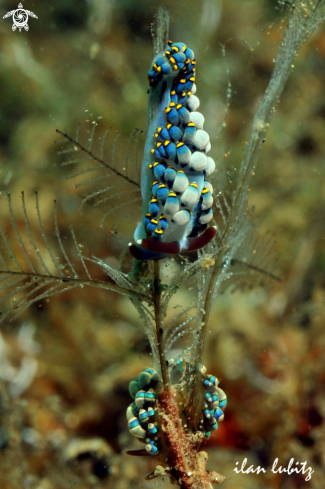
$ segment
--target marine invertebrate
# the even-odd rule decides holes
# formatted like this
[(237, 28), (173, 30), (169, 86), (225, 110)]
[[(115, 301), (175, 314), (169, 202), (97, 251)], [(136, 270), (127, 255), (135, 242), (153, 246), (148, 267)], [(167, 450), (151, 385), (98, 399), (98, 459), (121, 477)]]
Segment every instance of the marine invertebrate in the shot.
[(208, 223), (212, 220), (213, 188), (207, 179), (214, 172), (215, 162), (208, 154), (211, 148), (209, 134), (203, 129), (204, 117), (198, 110), (200, 102), (196, 94), (195, 76), (196, 64), (193, 51), (183, 43), (169, 41), (164, 50), (155, 55), (148, 76), (150, 82), (148, 108), (149, 117), (147, 136), (141, 174), (141, 187), (143, 203), (143, 214), (134, 234), (135, 245), (130, 246), (131, 253), (138, 259), (160, 259), (169, 254), (176, 254), (186, 251), (193, 251), (206, 245), (217, 234), (214, 227), (207, 229)]
[[(133, 435), (146, 443), (145, 451), (156, 456), (162, 448), (167, 452), (167, 450), (162, 440), (162, 435), (159, 431), (160, 422), (159, 421), (159, 411), (157, 408), (162, 387), (162, 382), (157, 371), (151, 368), (146, 368), (139, 375), (139, 376), (131, 381), (129, 387), (130, 395), (134, 398), (134, 402), (128, 407), (126, 415), (128, 420), (128, 426), (130, 431)], [(182, 360), (169, 359), (168, 362), (168, 367), (170, 382), (174, 387), (178, 397), (177, 402), (181, 406), (185, 403), (188, 397), (188, 392), (192, 383), (196, 373), (201, 377), (201, 389), (204, 399), (201, 414), (199, 421), (198, 430), (204, 437), (209, 438), (212, 432), (218, 428), (218, 422), (222, 421), (224, 417), (224, 410), (227, 404), (227, 398), (223, 390), (218, 387), (219, 380), (213, 375), (206, 374), (206, 367), (201, 364), (196, 366), (190, 364)], [(190, 421), (183, 412), (183, 424), (187, 428)]]

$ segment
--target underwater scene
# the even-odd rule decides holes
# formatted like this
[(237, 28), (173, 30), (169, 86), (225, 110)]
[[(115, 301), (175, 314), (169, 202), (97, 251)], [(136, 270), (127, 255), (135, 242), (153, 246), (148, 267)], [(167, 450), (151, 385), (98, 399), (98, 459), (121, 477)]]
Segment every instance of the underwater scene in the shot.
[(152, 2), (148, 0), (64, 1), (21, 3), (6, 0), (1, 7), (0, 40), (0, 485), (4, 489), (135, 489), (156, 487), (211, 488), (220, 483), (227, 489), (322, 489), (325, 466), (325, 104), (325, 1), (188, 0)]

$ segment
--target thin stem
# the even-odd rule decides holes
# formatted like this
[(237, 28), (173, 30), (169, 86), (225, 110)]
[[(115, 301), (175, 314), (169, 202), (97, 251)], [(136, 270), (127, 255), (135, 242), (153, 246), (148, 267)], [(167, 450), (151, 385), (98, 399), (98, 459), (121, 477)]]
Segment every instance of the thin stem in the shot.
[(161, 303), (161, 290), (160, 281), (159, 264), (159, 260), (153, 260), (154, 268), (153, 294), (153, 296), (156, 331), (158, 350), (163, 385), (166, 386), (168, 382), (166, 366), (166, 361), (164, 356), (163, 347), (163, 321)]
[(206, 466), (208, 459), (207, 453), (203, 451), (199, 451), (197, 444), (193, 442), (184, 428), (179, 416), (179, 407), (176, 398), (177, 390), (171, 386), (166, 386), (162, 392), (158, 402), (158, 410), (160, 414), (161, 424), (166, 440), (168, 448), (168, 452), (167, 469), (172, 482), (176, 484), (182, 489), (212, 489), (212, 483), (222, 483), (225, 477), (214, 471), (210, 472), (206, 470)]

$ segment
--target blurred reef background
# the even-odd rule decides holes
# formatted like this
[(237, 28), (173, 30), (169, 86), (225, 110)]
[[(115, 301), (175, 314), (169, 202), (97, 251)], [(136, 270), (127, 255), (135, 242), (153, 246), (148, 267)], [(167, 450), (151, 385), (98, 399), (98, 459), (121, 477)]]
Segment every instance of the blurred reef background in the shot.
[[(70, 169), (61, 165), (56, 127), (73, 135), (79, 123), (86, 139), (93, 122), (127, 134), (138, 128), (146, 131), (147, 109), (147, 73), (152, 57), (150, 25), (159, 5), (170, 10), (170, 39), (187, 43), (194, 50), (197, 62), (197, 88), (222, 186), (232, 190), (249, 127), (272, 72), (273, 64), (286, 24), (281, 8), (275, 0), (184, 1), (114, 0), (24, 2), (24, 8), (33, 11), (39, 19), (29, 18), (29, 32), (12, 32), (12, 19), (1, 19), (6, 12), (18, 8), (13, 0), (1, 3), (0, 44), (0, 218), (9, 240), (11, 228), (5, 196), (10, 191), (18, 223), (23, 222), (19, 200), (23, 189), (30, 209), (35, 207), (34, 192), (38, 190), (43, 219), (49, 237), (53, 231), (53, 200), (59, 201), (59, 228), (67, 235), (71, 223), (84, 249), (114, 266), (132, 237), (136, 222), (126, 222), (122, 233), (111, 232), (109, 219), (101, 229), (95, 207), (86, 208), (82, 218), (79, 213), (79, 196), (68, 177)], [(325, 452), (325, 101), (325, 33), (320, 28), (303, 46), (274, 117), (251, 187), (250, 203), (264, 220), (262, 228), (275, 235), (278, 262), (275, 271), (283, 280), (252, 291), (226, 293), (218, 299), (211, 322), (204, 358), (208, 371), (218, 377), (229, 398), (224, 422), (204, 447), (209, 453), (209, 466), (227, 477), (224, 488), (277, 489), (324, 488)], [(155, 468), (155, 457), (138, 458), (125, 455), (125, 450), (140, 447), (128, 431), (124, 412), (130, 401), (127, 383), (152, 361), (138, 315), (127, 299), (97, 289), (83, 288), (40, 302), (13, 322), (3, 322), (0, 335), (0, 485), (2, 489), (111, 489), (148, 488), (156, 486), (143, 478)], [(303, 475), (272, 474), (271, 467), (276, 457), (285, 468), (291, 457), (313, 469), (312, 479), (307, 483)], [(247, 457), (249, 465), (265, 467), (267, 474), (236, 474), (233, 469)], [(225, 119), (228, 83), (231, 87), (230, 107)], [(160, 482), (158, 487), (170, 487), (168, 480)], [(141, 155), (143, 139), (138, 143)]]

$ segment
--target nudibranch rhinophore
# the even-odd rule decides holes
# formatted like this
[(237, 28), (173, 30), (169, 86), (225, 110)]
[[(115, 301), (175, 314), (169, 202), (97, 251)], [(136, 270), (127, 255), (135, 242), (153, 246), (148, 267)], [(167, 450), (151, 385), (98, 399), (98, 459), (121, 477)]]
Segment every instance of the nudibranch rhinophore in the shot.
[(139, 260), (160, 259), (168, 255), (197, 250), (207, 244), (216, 235), (216, 227), (207, 225), (212, 220), (213, 189), (207, 178), (215, 171), (215, 162), (208, 154), (211, 148), (209, 134), (203, 129), (204, 117), (197, 109), (200, 103), (196, 94), (194, 52), (183, 43), (169, 41), (166, 49), (154, 57), (152, 66), (148, 74), (150, 84), (148, 112), (149, 122), (141, 173), (141, 189), (143, 205), (142, 219), (135, 230), (134, 239), (135, 243), (130, 245), (130, 253)]

